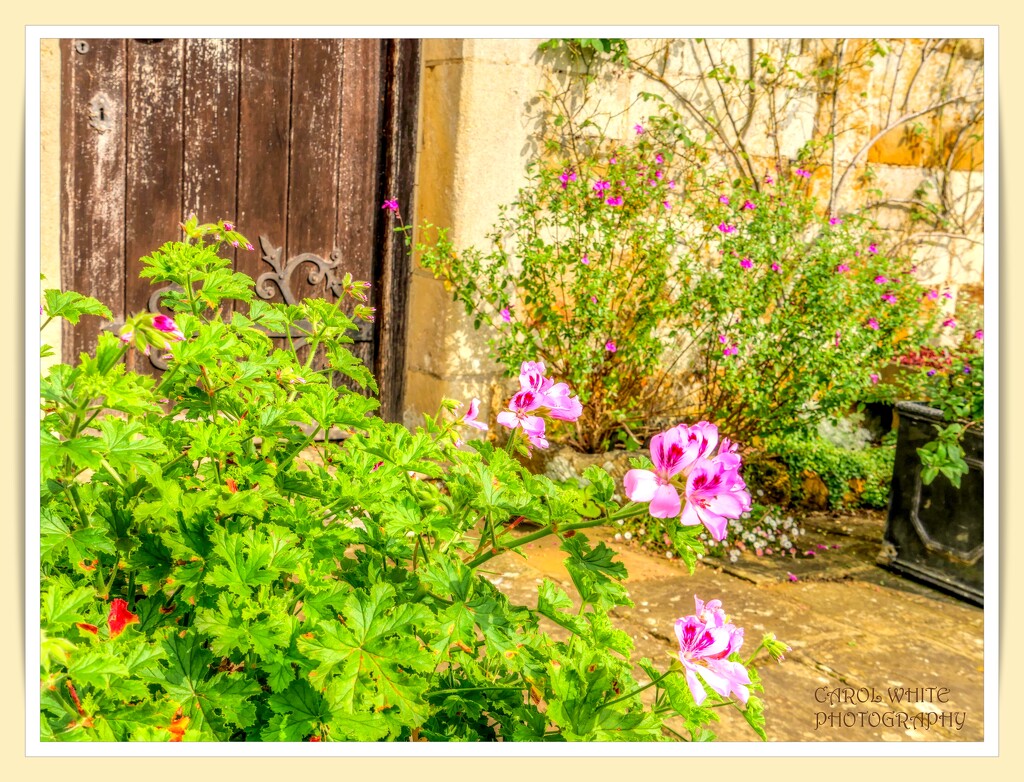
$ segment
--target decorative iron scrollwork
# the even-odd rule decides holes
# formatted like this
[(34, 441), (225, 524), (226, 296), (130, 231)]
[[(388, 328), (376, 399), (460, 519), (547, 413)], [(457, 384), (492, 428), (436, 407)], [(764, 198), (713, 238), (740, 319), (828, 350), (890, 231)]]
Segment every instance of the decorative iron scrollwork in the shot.
[(274, 270), (260, 275), (256, 282), (256, 292), (262, 299), (272, 299), (275, 294), (274, 286), (278, 289), (286, 303), (292, 305), (298, 303), (291, 286), (292, 275), (304, 264), (312, 264), (305, 280), (311, 285), (318, 285), (325, 280), (329, 289), (339, 299), (343, 294), (342, 281), (334, 274), (340, 263), (340, 251), (337, 247), (332, 251), (328, 261), (313, 253), (302, 253), (283, 262), (283, 247), (276, 247), (263, 234), (259, 237), (262, 253), (262, 259)]
[[(342, 298), (344, 291), (341, 278), (335, 274), (340, 265), (340, 250), (335, 248), (327, 260), (313, 253), (302, 253), (284, 261), (282, 247), (275, 247), (267, 237), (261, 235), (259, 239), (263, 259), (273, 270), (261, 274), (256, 281), (255, 289), (258, 296), (266, 300), (273, 299), (279, 291), (286, 304), (295, 305), (298, 301), (292, 288), (291, 277), (305, 264), (312, 264), (305, 279), (309, 284), (314, 286), (326, 281), (328, 288), (337, 299)], [(147, 305), (148, 312), (159, 313), (161, 300), (166, 292), (183, 290), (179, 285), (169, 284), (157, 289), (150, 296)], [(353, 337), (354, 343), (368, 343), (373, 341), (373, 322), (361, 322), (357, 333)], [(296, 349), (306, 346), (305, 334), (310, 325), (304, 321), (296, 323), (291, 335)], [(168, 367), (155, 352), (150, 357), (151, 364), (162, 370)], [(271, 338), (284, 338), (290, 335), (284, 333), (267, 333)]]

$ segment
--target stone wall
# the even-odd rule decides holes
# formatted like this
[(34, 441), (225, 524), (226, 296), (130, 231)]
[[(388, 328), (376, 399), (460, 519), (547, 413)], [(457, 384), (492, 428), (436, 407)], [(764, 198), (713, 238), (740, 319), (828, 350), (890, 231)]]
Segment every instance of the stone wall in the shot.
[[(705, 116), (729, 106), (747, 121), (734, 133), (723, 120), (723, 134), (741, 142), (752, 169), (762, 173), (792, 164), (805, 146), (812, 144), (812, 193), (837, 214), (870, 207), (891, 246), (914, 259), (922, 282), (948, 289), (954, 296), (945, 305), (953, 309), (958, 298), (983, 303), (982, 134), (983, 47), (981, 41), (882, 40), (883, 50), (866, 40), (793, 39), (745, 41), (629, 40), (630, 55), (647, 69), (595, 69), (584, 99), (604, 118), (609, 137), (625, 138), (653, 111), (651, 104), (636, 100), (642, 90), (665, 95), (669, 86)], [(577, 104), (584, 100), (583, 88), (571, 80), (584, 66), (567, 58), (537, 53), (541, 39), (524, 40), (429, 40), (424, 42), (421, 130), (415, 221), (450, 227), (456, 247), (485, 246), (485, 235), (497, 217), (499, 204), (511, 202), (525, 181), (525, 164), (535, 153), (541, 90), (559, 91)], [(417, 266), (412, 280), (405, 416), (410, 425), (446, 397), (467, 401), (476, 395), (494, 410), (512, 387), (486, 353), (486, 328), (478, 331), (441, 283)], [(747, 105), (743, 85), (752, 59), (763, 51), (776, 59), (796, 87), (778, 90), (783, 100)], [(941, 201), (953, 219), (926, 232), (912, 214), (928, 201)], [(724, 83), (705, 78), (714, 62), (736, 65), (733, 81)], [(835, 143), (820, 143), (831, 131)]]

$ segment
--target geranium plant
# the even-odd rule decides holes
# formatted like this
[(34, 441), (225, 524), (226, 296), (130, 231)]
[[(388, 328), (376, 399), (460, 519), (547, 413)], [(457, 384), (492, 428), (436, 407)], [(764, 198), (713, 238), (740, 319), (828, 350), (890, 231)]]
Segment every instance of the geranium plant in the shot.
[[(510, 452), (538, 446), (536, 439), (584, 413), (570, 385), (538, 363), (521, 366), (521, 389), (509, 404), (511, 437), (504, 451), (483, 440), (461, 441), (467, 427), (483, 427), (474, 401), (460, 416), (451, 400), (414, 432), (371, 415), (378, 402), (332, 382), (341, 374), (370, 392), (376, 387), (369, 371), (344, 348), (357, 324), (334, 303), (310, 298), (295, 306), (254, 299), (252, 281), (217, 252), (225, 245), (248, 245), (229, 222), (199, 224), (194, 219), (184, 224), (185, 240), (169, 242), (143, 260), (145, 277), (178, 286), (163, 296), (164, 314), (138, 313), (117, 334), (102, 332), (94, 353), (50, 369), (41, 383), (41, 730), (44, 741), (324, 741), (339, 740), (520, 741), (708, 739), (722, 706), (735, 706), (763, 739), (764, 724), (755, 659), (760, 651), (779, 659), (786, 647), (768, 634), (751, 652), (717, 601), (696, 601), (693, 613), (677, 621), (678, 650), (661, 660), (632, 659), (633, 641), (611, 620), (613, 608), (630, 604), (625, 569), (606, 545), (589, 540), (583, 530), (649, 511), (646, 503), (617, 504), (611, 477), (594, 467), (577, 486), (561, 486), (525, 470)], [(539, 585), (536, 606), (515, 605), (484, 576), (491, 559), (548, 536), (558, 536), (574, 595), (547, 579)], [(76, 294), (46, 291), (43, 314), (76, 322), (82, 314), (110, 317), (101, 304)], [(157, 379), (125, 370), (127, 351), (159, 351), (169, 368)], [(356, 320), (372, 317), (362, 282), (344, 279)], [(302, 334), (309, 353), (276, 348), (269, 333)], [(697, 553), (696, 529), (680, 516), (681, 546)], [(726, 455), (732, 490), (739, 491), (738, 463)], [(538, 527), (527, 535), (514, 528), (520, 516)], [(561, 627), (558, 638), (541, 629), (542, 617)], [(321, 369), (311, 363), (320, 346), (327, 356)], [(321, 436), (334, 428), (344, 431), (340, 443)]]

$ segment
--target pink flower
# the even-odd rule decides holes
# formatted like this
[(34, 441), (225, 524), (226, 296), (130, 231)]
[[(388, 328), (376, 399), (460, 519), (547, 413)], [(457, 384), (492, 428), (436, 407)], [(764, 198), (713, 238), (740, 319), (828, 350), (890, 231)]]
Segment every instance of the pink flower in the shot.
[(590, 298), (590, 299), (593, 304), (597, 304), (598, 300), (597, 301), (597, 297), (592, 295)]
[(668, 189), (674, 189), (676, 184), (674, 180), (670, 180), (667, 184)]
[(180, 341), (184, 339), (184, 336), (172, 318), (162, 314), (154, 316), (152, 324), (155, 329), (168, 335), (168, 339), (172, 341)]
[(662, 202), (665, 209), (667, 210), (671, 210), (671, 206), (670, 202), (667, 200)]
[(719, 334), (718, 341), (722, 344), (723, 344), (727, 343), (728, 339), (727, 335), (723, 334)]
[(723, 349), (723, 356), (727, 357), (738, 353), (738, 347), (735, 343), (730, 346)]
[(878, 374), (874, 373), (873, 372), (870, 376), (870, 380), (873, 385), (877, 385), (880, 381), (880, 378)]
[(805, 178), (809, 178), (812, 176), (810, 172), (802, 169), (796, 169), (794, 172), (795, 175)]
[(835, 332), (834, 341), (834, 345), (837, 347), (841, 346), (840, 345), (841, 332), (842, 331), (838, 330)]
[(718, 230), (723, 233), (729, 234), (735, 231), (737, 227), (724, 223), (720, 223), (718, 226)]
[(476, 419), (479, 413), (480, 400), (474, 397), (471, 401), (467, 411), (462, 419), (463, 423), (482, 431), (487, 431), (489, 426), (485, 423)]
[(223, 224), (225, 229), (228, 231), (233, 231), (234, 229), (234, 225), (232, 222), (226, 221)]
[(729, 197), (725, 195), (721, 195), (719, 198), (720, 203), (728, 205), (730, 201)]
[(868, 253), (873, 254), (877, 254), (878, 250), (877, 251), (877, 246), (875, 243), (871, 243), (873, 244), (870, 244), (868, 249)]
[(738, 465), (722, 459), (709, 460), (700, 456), (693, 465), (688, 475), (686, 487), (686, 504), (680, 517), (681, 524), (688, 526), (703, 524), (715, 541), (723, 541), (726, 535), (728, 519), (738, 518), (751, 507), (751, 498), (738, 472)]
[(832, 227), (837, 225), (842, 224), (842, 220), (836, 216), (832, 216), (829, 220), (829, 223)]
[(390, 199), (384, 201), (381, 208), (394, 213), (399, 211), (399, 205), (397, 199)]
[(672, 477), (694, 462), (688, 455), (687, 450), (689, 443), (687, 436), (678, 426), (652, 438), (650, 446), (654, 471), (635, 469), (630, 470), (624, 477), (624, 486), (626, 495), (631, 501), (650, 503), (649, 513), (656, 518), (668, 518), (678, 516), (682, 507), (678, 491), (670, 482)]
[(598, 180), (593, 186), (593, 190), (599, 193), (606, 190), (610, 189), (610, 183), (605, 180)]
[(585, 265), (589, 265), (590, 262), (587, 254), (586, 253), (581, 257), (581, 262)]
[(770, 175), (766, 174), (764, 178), (764, 183), (770, 185), (774, 183), (773, 179)]
[(606, 204), (613, 206), (619, 206), (624, 203), (624, 199), (620, 196), (614, 196), (606, 199)]
[(664, 157), (662, 154), (658, 153), (655, 157), (655, 162), (660, 165), (664, 163)]
[(563, 190), (567, 189), (568, 183), (577, 181), (577, 174), (571, 167), (562, 172), (559, 178), (561, 182), (561, 185)]
[(889, 292), (881, 297), (882, 300), (887, 302), (893, 304), (897, 303), (897, 297)]
[(942, 294), (944, 298), (948, 299), (952, 299), (953, 297), (951, 293), (947, 291)]
[(545, 376), (546, 368), (542, 362), (523, 362), (520, 371), (520, 384), (521, 392), (529, 391), (536, 394), (539, 401), (539, 406), (549, 408), (548, 415), (553, 419), (571, 422), (577, 420), (582, 413), (582, 405), (577, 397), (570, 396), (569, 387), (564, 383), (556, 383)]
[(974, 332), (974, 339), (979, 340), (983, 340), (984, 338), (984, 331), (982, 330), (978, 330)]
[(838, 273), (844, 273), (850, 270), (850, 266), (844, 263), (841, 263), (836, 267), (835, 272)]
[(874, 277), (874, 284), (884, 284), (888, 282), (887, 278), (881, 275)]
[(614, 353), (618, 350), (615, 342), (612, 340), (608, 340), (605, 345), (605, 349), (607, 352)]
[(928, 298), (933, 300), (937, 300), (939, 296), (939, 292), (936, 290), (929, 290), (927, 294)]
[(545, 422), (541, 417), (529, 414), (538, 409), (542, 404), (543, 398), (540, 394), (530, 390), (516, 392), (509, 401), (509, 410), (503, 411), (496, 416), (498, 423), (512, 430), (521, 426), (531, 443), (543, 448), (547, 447), (547, 442), (544, 438), (545, 432)]
[[(708, 695), (704, 683), (725, 699), (733, 693), (745, 706), (749, 697), (750, 677), (742, 663), (731, 661), (727, 658), (742, 647), (744, 631), (726, 620), (719, 606), (709, 612), (697, 598), (697, 615), (691, 615), (677, 620), (674, 627), (679, 645), (679, 658), (684, 668), (688, 686), (697, 705), (702, 704)], [(720, 601), (710, 601), (707, 606), (720, 605)]]
[(247, 242), (246, 245), (246, 249), (250, 251), (252, 251), (254, 248), (252, 244)]
[(771, 267), (772, 271), (779, 272), (781, 271), (781, 266), (776, 262), (772, 262)]
[(500, 316), (504, 322), (511, 322), (511, 316), (510, 312), (508, 308), (503, 308), (500, 312)]
[(753, 210), (757, 208), (754, 203), (748, 199), (744, 203), (741, 208), (743, 210)]
[(787, 572), (787, 577), (790, 582), (796, 582), (799, 580), (797, 576), (791, 572)]
[(878, 320), (874, 318), (870, 318), (867, 322), (866, 327), (874, 330), (878, 330), (880, 326)]
[(955, 328), (956, 324), (956, 320), (952, 318), (948, 318), (942, 322), (942, 326), (945, 328)]
[(645, 130), (643, 126), (639, 124), (635, 124), (634, 128), (636, 135), (640, 135), (644, 134)]
[(749, 269), (753, 267), (753, 261), (749, 258), (742, 258), (740, 262), (741, 267), (745, 269)]

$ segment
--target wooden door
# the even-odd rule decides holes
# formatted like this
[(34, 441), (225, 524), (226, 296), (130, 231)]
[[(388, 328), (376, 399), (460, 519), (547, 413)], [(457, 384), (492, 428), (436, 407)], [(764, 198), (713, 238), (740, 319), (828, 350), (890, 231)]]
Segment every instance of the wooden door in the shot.
[[(420, 46), (413, 40), (219, 39), (77, 39), (62, 41), (62, 274), (64, 287), (96, 297), (110, 308), (117, 320), (157, 304), (156, 287), (139, 278), (139, 258), (180, 235), (178, 223), (193, 213), (203, 222), (230, 218), (256, 249), (235, 251), (235, 268), (258, 280), (257, 295), (276, 301), (316, 296), (334, 299), (333, 273), (369, 281), (378, 318), (358, 335), (353, 350), (374, 370), (381, 388), (382, 415), (393, 420), (400, 415), (405, 345), (405, 315), (410, 258), (381, 205), (386, 198), (398, 198), (406, 215), (411, 215)], [(65, 362), (94, 347), (101, 323), (90, 317), (63, 338)], [(314, 267), (327, 272), (317, 284), (308, 281)], [(138, 371), (159, 371), (135, 356)]]

